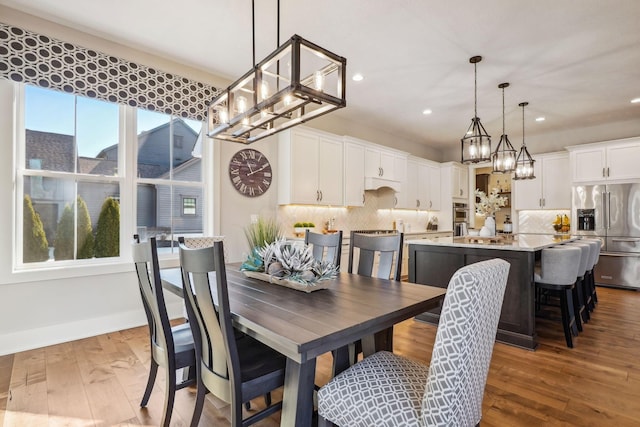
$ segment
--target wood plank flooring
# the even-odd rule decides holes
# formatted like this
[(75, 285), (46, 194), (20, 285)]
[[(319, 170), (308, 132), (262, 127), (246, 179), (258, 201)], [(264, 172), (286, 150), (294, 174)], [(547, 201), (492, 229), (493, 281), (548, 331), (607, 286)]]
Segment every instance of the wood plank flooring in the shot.
[[(590, 323), (575, 341), (575, 348), (567, 349), (559, 322), (539, 320), (540, 347), (535, 353), (496, 343), (484, 397), (482, 426), (640, 426), (640, 292), (598, 288), (599, 303)], [(147, 327), (140, 327), (72, 342), (0, 357), (0, 426), (157, 426), (162, 412), (163, 374), (159, 373), (154, 391), (147, 409), (140, 409), (139, 404), (147, 378), (149, 359)], [(395, 352), (425, 363), (429, 362), (436, 329), (432, 326), (411, 320), (395, 326)], [(229, 409), (225, 403), (208, 394), (200, 426), (228, 426)], [(172, 426), (188, 426), (190, 421), (195, 393), (191, 388), (177, 391)], [(328, 380), (331, 358), (326, 354), (318, 360), (317, 383), (322, 385)], [(278, 414), (255, 425), (273, 427), (279, 424)], [(258, 399), (253, 405), (263, 405)]]

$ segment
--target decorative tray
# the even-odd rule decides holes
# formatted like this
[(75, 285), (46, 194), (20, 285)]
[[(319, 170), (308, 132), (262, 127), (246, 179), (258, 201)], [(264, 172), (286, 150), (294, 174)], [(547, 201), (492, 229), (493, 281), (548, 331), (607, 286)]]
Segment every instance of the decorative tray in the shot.
[(270, 283), (276, 284), (282, 286), (304, 292), (308, 293), (322, 289), (328, 289), (332, 281), (333, 280), (325, 280), (313, 283), (303, 283), (291, 280), (275, 277), (266, 273), (260, 272), (248, 271), (244, 270), (243, 272), (246, 276)]

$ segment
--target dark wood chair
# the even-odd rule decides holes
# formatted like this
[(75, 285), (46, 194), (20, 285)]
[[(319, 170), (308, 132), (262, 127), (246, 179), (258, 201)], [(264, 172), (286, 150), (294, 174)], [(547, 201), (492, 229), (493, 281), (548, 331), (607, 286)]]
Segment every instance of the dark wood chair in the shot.
[[(273, 390), (284, 385), (286, 358), (281, 354), (247, 335), (237, 336), (232, 323), (227, 285), (223, 242), (217, 241), (210, 247), (191, 249), (180, 243), (180, 258), (188, 317), (192, 326), (198, 362), (197, 389), (196, 401), (191, 426), (197, 426), (202, 412), (205, 394), (210, 391), (219, 398), (231, 405), (231, 423), (233, 427), (248, 426), (280, 410), (283, 402), (272, 404), (269, 393)], [(267, 407), (243, 420), (242, 405), (264, 394)], [(215, 273), (216, 305), (214, 303), (209, 273)]]
[[(176, 390), (178, 390), (195, 383), (196, 359), (194, 341), (189, 323), (171, 327), (168, 316), (160, 276), (156, 242), (155, 238), (151, 238), (147, 241), (141, 243), (138, 236), (134, 234), (134, 242), (132, 250), (143, 306), (147, 317), (150, 335), (151, 363), (147, 385), (140, 406), (146, 407), (155, 383), (158, 367), (166, 368), (164, 404), (162, 419), (160, 425), (169, 426), (173, 409)], [(178, 384), (176, 378), (176, 371), (182, 368), (189, 368), (189, 377)]]
[(306, 245), (312, 245), (313, 255), (315, 259), (320, 261), (329, 260), (336, 266), (340, 267), (342, 244), (342, 238), (343, 234), (342, 230), (332, 234), (320, 234), (311, 232), (307, 229), (305, 233), (305, 239), (304, 241)]
[[(367, 234), (363, 234), (352, 231), (350, 235), (350, 242), (348, 272), (353, 274), (356, 249), (360, 252), (357, 258), (357, 269), (356, 274), (387, 279), (400, 280), (401, 278), (402, 255), (403, 239), (403, 233), (385, 234), (381, 235)], [(377, 268), (373, 269), (376, 265), (376, 258), (378, 258)]]
[[(403, 237), (403, 233), (379, 234), (365, 234), (352, 231), (350, 235), (350, 242), (348, 268), (348, 272), (366, 276), (401, 281), (401, 276)], [(362, 351), (365, 357), (374, 353), (376, 349), (383, 348), (393, 350), (393, 326), (384, 331), (380, 331), (374, 336), (364, 337), (353, 346), (350, 346), (350, 359), (355, 362), (358, 354)], [(357, 261), (357, 270), (354, 270), (354, 266)]]

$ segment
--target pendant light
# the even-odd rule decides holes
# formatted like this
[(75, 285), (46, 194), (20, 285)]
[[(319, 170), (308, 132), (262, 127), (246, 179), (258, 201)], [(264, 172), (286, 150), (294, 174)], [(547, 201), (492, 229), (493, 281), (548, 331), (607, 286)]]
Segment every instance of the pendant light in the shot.
[(465, 135), (461, 140), (462, 146), (461, 162), (465, 164), (482, 162), (491, 160), (491, 140), (489, 136), (481, 123), (477, 115), (477, 63), (482, 60), (482, 56), (474, 56), (469, 59), (470, 63), (474, 64), (474, 117)]
[(535, 160), (533, 160), (526, 147), (525, 140), (525, 116), (524, 109), (528, 104), (528, 102), (523, 102), (518, 105), (522, 107), (523, 126), (522, 131), (522, 146), (520, 151), (516, 160), (516, 167), (513, 179), (518, 180), (531, 179), (535, 179), (534, 170), (534, 164)]
[[(258, 64), (255, 60), (255, 0), (252, 0), (253, 44), (253, 68), (210, 102), (208, 110), (208, 136), (224, 140), (248, 144), (346, 106), (345, 88), (346, 84), (346, 59), (298, 36), (294, 35)], [(278, 44), (279, 46), (280, 4), (278, 0)]]
[(516, 152), (509, 140), (505, 132), (505, 113), (504, 88), (509, 87), (509, 83), (502, 83), (497, 86), (502, 90), (502, 119), (503, 128), (501, 137), (495, 151), (492, 155), (493, 173), (509, 173), (515, 170), (516, 156)]

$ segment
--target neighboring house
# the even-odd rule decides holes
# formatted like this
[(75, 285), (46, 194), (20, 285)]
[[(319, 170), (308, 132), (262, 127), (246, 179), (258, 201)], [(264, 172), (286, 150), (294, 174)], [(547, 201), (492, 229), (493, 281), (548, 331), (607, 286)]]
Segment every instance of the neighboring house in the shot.
[[(191, 153), (197, 140), (197, 133), (177, 117), (173, 124), (173, 147), (170, 147), (169, 122), (140, 134), (138, 138), (139, 145), (137, 174), (139, 178), (168, 179), (173, 162), (173, 179), (181, 181), (201, 181), (201, 159), (192, 157)], [(202, 230), (201, 188), (179, 187), (163, 185), (138, 184), (137, 217), (138, 225), (154, 229), (165, 229), (177, 232), (197, 232)], [(74, 160), (76, 151), (73, 136), (40, 131), (26, 130), (26, 167), (30, 169), (75, 172)], [(43, 222), (48, 241), (53, 243), (58, 222), (66, 204), (75, 199), (74, 182), (42, 177), (33, 177), (25, 181), (25, 194), (30, 194), (35, 208)], [(85, 200), (95, 229), (103, 202), (108, 196), (119, 200), (119, 186), (114, 184), (80, 182), (78, 186), (78, 194)], [(77, 157), (77, 171), (81, 173), (111, 176), (117, 174), (117, 144), (102, 150), (96, 158)], [(170, 205), (173, 196), (173, 213), (165, 208)]]

